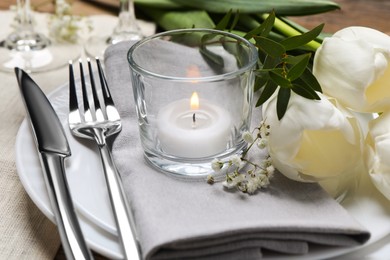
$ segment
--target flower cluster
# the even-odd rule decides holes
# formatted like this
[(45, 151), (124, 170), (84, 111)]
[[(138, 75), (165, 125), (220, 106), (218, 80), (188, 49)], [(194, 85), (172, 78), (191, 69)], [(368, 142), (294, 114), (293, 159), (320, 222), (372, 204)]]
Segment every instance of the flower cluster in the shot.
[(337, 32), (333, 37), (327, 38), (317, 51), (314, 62), (313, 72), (322, 86), (325, 94), (336, 98), (343, 105), (359, 113), (364, 113), (377, 116), (361, 126), (366, 129), (366, 135), (362, 138), (364, 142), (362, 159), (371, 178), (376, 187), (390, 200), (390, 116), (390, 36), (374, 29), (363, 27), (350, 27)]
[[(275, 167), (287, 177), (299, 181), (310, 182), (349, 175), (363, 171), (369, 173), (375, 185), (390, 199), (390, 164), (388, 159), (390, 155), (390, 49), (390, 36), (370, 28), (360, 27), (350, 27), (339, 31), (332, 36), (325, 39), (322, 44), (317, 50), (314, 57), (313, 74), (321, 85), (323, 93), (318, 92), (319, 100), (307, 99), (292, 92), (287, 110), (283, 118), (278, 118), (275, 112), (277, 105), (277, 97), (275, 93), (263, 104), (262, 111), (272, 129), (272, 135), (268, 138), (269, 152)], [(373, 115), (380, 115), (374, 121)]]
[[(254, 194), (259, 189), (267, 187), (270, 183), (270, 181), (273, 176), (275, 169), (272, 164), (271, 156), (267, 155), (260, 163), (256, 163), (248, 159), (250, 150), (255, 145), (262, 150), (268, 147), (268, 140), (270, 127), (263, 120), (259, 127), (255, 128), (252, 132), (244, 132), (242, 136), (244, 141), (249, 144), (248, 146), (241, 155), (233, 155), (226, 161), (222, 161), (218, 159), (214, 159), (212, 162), (212, 169), (216, 172), (226, 171), (226, 177), (223, 183), (223, 187), (230, 189), (235, 188), (245, 193)], [(209, 175), (207, 180), (209, 184), (214, 183), (214, 175)]]
[(81, 39), (82, 34), (86, 28), (90, 31), (92, 29), (91, 22), (79, 16), (72, 15), (71, 8), (70, 4), (65, 0), (56, 0), (56, 8), (55, 13), (50, 17), (49, 24), (49, 35), (54, 39), (59, 42), (64, 42), (75, 43)]

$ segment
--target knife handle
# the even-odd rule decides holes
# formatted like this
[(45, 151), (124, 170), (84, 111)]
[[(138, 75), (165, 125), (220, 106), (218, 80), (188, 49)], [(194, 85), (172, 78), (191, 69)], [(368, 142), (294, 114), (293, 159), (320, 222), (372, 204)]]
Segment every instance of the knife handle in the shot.
[(134, 220), (124, 190), (121, 178), (114, 164), (111, 153), (106, 144), (98, 145), (102, 162), (110, 199), (112, 206), (116, 223), (117, 225), (119, 239), (123, 247), (124, 253), (124, 259), (132, 260), (141, 259), (141, 250), (139, 240), (136, 232)]
[(50, 153), (40, 153), (40, 157), (43, 168), (45, 172), (45, 180), (52, 208), (62, 243), (63, 248), (67, 259), (70, 260), (74, 259), (78, 260), (85, 259), (93, 259), (91, 253), (86, 244), (74, 209), (70, 193), (65, 174), (64, 163), (65, 156), (62, 156), (58, 154)]

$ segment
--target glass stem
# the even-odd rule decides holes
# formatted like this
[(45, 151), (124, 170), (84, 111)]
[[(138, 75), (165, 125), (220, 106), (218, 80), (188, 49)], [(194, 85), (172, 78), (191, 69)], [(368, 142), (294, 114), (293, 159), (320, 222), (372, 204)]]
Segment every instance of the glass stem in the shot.
[(114, 31), (109, 40), (109, 43), (114, 44), (121, 41), (126, 40), (138, 40), (142, 38), (141, 31), (136, 21), (134, 5), (133, 0), (120, 0), (119, 19), (118, 23), (114, 29)]
[(18, 14), (17, 12), (18, 29), (21, 31), (33, 31), (33, 21), (32, 17), (31, 12), (30, 0), (18, 0), (17, 2), (17, 6)]

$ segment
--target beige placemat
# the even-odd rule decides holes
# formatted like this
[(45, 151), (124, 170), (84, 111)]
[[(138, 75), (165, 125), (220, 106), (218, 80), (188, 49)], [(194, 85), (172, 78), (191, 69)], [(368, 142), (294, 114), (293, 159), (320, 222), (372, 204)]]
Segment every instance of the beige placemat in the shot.
[[(0, 95), (1, 99), (0, 104), (0, 196), (0, 259), (53, 259), (60, 245), (60, 240), (57, 231), (56, 226), (46, 218), (29, 198), (22, 185), (17, 174), (15, 162), (15, 142), (18, 129), (25, 115), (23, 104), (19, 92), (15, 76), (11, 73), (0, 73)], [(54, 72), (34, 75), (34, 78), (37, 82), (47, 93), (66, 81), (67, 75), (65, 68)]]

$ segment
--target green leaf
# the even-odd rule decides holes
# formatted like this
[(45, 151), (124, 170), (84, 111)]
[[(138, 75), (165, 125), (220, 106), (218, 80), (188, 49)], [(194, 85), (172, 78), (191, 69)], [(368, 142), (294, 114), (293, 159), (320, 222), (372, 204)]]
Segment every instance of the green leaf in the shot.
[(207, 49), (207, 41), (208, 41), (216, 37), (216, 35), (214, 34), (204, 34), (201, 40), (201, 44), (199, 50), (201, 54), (204, 58), (207, 63), (214, 69), (220, 70), (221, 69), (224, 67), (224, 62), (223, 58), (219, 55)]
[(186, 0), (171, 0), (174, 2), (183, 6), (206, 10), (215, 13), (226, 13), (231, 9), (236, 10), (240, 10), (241, 13), (268, 13), (274, 10), (277, 14), (282, 16), (303, 15), (321, 13), (337, 9), (339, 9), (339, 5), (332, 1), (324, 0), (271, 0), (217, 0), (219, 1), (201, 0), (192, 1)]
[(297, 84), (293, 84), (292, 90), (297, 94), (308, 99), (316, 100), (320, 100), (320, 98), (316, 92), (313, 89), (305, 87), (301, 85)]
[[(241, 13), (239, 18), (239, 22), (240, 26), (241, 26), (248, 30), (247, 31), (246, 33), (243, 37), (246, 39), (248, 39), (252, 38), (252, 35), (257, 35), (257, 34), (255, 30), (259, 30), (259, 28), (261, 25), (261, 23), (252, 16), (249, 14), (243, 14)], [(252, 32), (253, 30), (253, 34)]]
[[(309, 31), (308, 29), (293, 21), (285, 17), (279, 17), (279, 19), (301, 33), (305, 33)], [(317, 42), (322, 43), (325, 37), (328, 37), (332, 35), (333, 34), (327, 33), (321, 33), (321, 34), (317, 36), (316, 41), (319, 41)]]
[(257, 62), (259, 67), (262, 67), (264, 64), (268, 56), (269, 57), (270, 57), (267, 53), (260, 48), (257, 48), (258, 58), (258, 62)]
[(210, 63), (211, 61), (214, 65), (218, 65), (220, 67), (224, 67), (224, 61), (222, 57), (210, 51), (206, 48), (200, 48), (199, 50), (203, 57)]
[(289, 64), (294, 65), (301, 61), (301, 60), (305, 58), (304, 56), (305, 56), (308, 54), (306, 53), (303, 54), (295, 56), (291, 55), (286, 55), (288, 56), (283, 57), (282, 61), (285, 63)]
[(291, 94), (291, 89), (285, 88), (279, 88), (277, 99), (277, 105), (276, 103), (277, 109), (277, 115), (279, 120), (281, 120), (285, 114), (287, 110), (289, 101)]
[(244, 38), (249, 39), (255, 36), (260, 36), (267, 37), (271, 31), (273, 27), (275, 20), (275, 13), (273, 12), (269, 14), (269, 15), (260, 26), (247, 33), (244, 37)]
[(276, 83), (270, 80), (268, 80), (256, 104), (256, 107), (260, 106), (266, 101), (270, 98), (277, 88), (278, 87)]
[(196, 11), (198, 10), (192, 11), (165, 11), (153, 8), (146, 8), (142, 10), (148, 15), (153, 18), (154, 21), (161, 27), (166, 30), (180, 29), (185, 28), (191, 28), (195, 27), (200, 28), (215, 28), (215, 25), (213, 21), (210, 17), (208, 13), (204, 11)]
[(316, 38), (321, 32), (324, 26), (324, 24), (322, 24), (307, 32), (303, 34), (291, 37), (288, 38), (280, 42), (284, 47), (287, 51), (290, 50), (298, 48), (316, 39)]
[[(266, 55), (266, 56), (263, 62), (263, 66), (262, 69), (275, 69), (282, 61), (281, 57), (276, 57), (276, 58), (269, 55)], [(260, 53), (260, 50), (259, 51)]]
[(232, 31), (236, 26), (239, 20), (240, 14), (238, 9), (237, 12), (236, 12), (232, 23), (230, 27), (229, 31)]
[(282, 45), (277, 42), (267, 38), (260, 36), (255, 36), (254, 38), (256, 42), (256, 46), (259, 48), (260, 48), (265, 51), (268, 55), (275, 57), (278, 57), (285, 53), (285, 49)]
[(275, 83), (283, 88), (291, 88), (292, 86), (290, 81), (281, 75), (281, 74), (274, 71), (270, 71), (269, 74), (270, 77)]
[(240, 68), (244, 66), (244, 64), (247, 64), (249, 59), (248, 55), (243, 46), (238, 42), (233, 42), (230, 40), (223, 40), (226, 38), (223, 38), (219, 41), (222, 41), (222, 45), (224, 49), (235, 57), (237, 61), (237, 66)]
[(314, 90), (319, 92), (322, 93), (322, 89), (320, 84), (316, 78), (308, 68), (307, 67), (301, 76), (300, 79), (301, 80), (311, 88)]
[(259, 77), (262, 76), (263, 73), (267, 73), (268, 75), (268, 79), (269, 77), (269, 73), (272, 72), (273, 72), (283, 77), (282, 74), (284, 70), (281, 68), (273, 68), (269, 69), (261, 68), (260, 69), (256, 69), (255, 71), (255, 75)]
[(169, 10), (176, 9), (182, 9), (183, 7), (182, 5), (171, 0), (134, 0), (136, 6), (139, 7), (146, 6), (144, 7), (150, 8), (148, 7), (163, 9), (171, 9)]
[(227, 27), (231, 18), (232, 13), (232, 9), (231, 8), (227, 14), (226, 12), (226, 14), (218, 23), (215, 28), (217, 30), (225, 30)]
[(254, 88), (254, 92), (256, 92), (262, 88), (267, 83), (269, 79), (268, 73), (264, 73), (263, 75), (257, 75), (255, 78)]
[(288, 70), (287, 77), (290, 81), (292, 81), (300, 77), (307, 67), (308, 64), (310, 59), (311, 55), (312, 54), (308, 53), (304, 55), (301, 55), (301, 60), (299, 61)]

